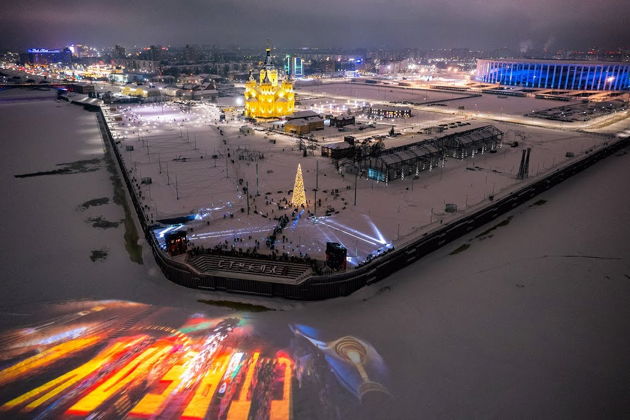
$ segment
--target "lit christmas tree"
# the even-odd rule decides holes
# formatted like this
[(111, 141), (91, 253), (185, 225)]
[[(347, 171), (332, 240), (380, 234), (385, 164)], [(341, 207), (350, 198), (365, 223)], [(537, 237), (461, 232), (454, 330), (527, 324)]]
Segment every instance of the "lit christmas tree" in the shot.
[(298, 164), (292, 196), (291, 205), (295, 207), (299, 207), (303, 205), (306, 206), (306, 199), (304, 186), (302, 172), (300, 163)]

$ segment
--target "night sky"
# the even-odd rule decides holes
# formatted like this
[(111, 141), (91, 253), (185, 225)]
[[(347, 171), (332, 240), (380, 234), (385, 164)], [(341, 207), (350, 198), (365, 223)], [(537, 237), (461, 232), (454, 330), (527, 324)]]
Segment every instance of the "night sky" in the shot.
[(21, 0), (2, 2), (0, 16), (0, 48), (55, 47), (76, 43), (105, 47), (118, 43), (126, 46), (154, 44), (172, 45), (203, 44), (222, 46), (259, 46), (269, 39), (278, 47), (339, 47), (490, 48), (507, 47), (515, 49), (567, 48), (582, 49), (593, 47), (611, 48), (630, 47), (630, 32), (626, 23), (630, 13), (630, 0), (339, 0), (88, 0)]

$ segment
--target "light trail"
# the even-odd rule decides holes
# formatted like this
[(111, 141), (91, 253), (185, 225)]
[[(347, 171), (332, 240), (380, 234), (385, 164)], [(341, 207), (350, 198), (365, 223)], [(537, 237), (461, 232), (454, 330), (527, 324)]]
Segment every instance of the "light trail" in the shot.
[[(362, 232), (344, 225), (332, 219), (329, 219), (322, 223), (328, 226), (331, 224), (341, 229), (344, 229), (362, 237), (366, 240), (376, 242), (375, 245), (378, 244), (383, 245), (388, 242), (381, 236), (379, 231), (378, 233), (381, 238), (376, 238), (366, 234)], [(374, 229), (378, 231), (378, 229), (374, 226)]]
[[(324, 225), (332, 229), (336, 230), (345, 234), (352, 237), (370, 244), (371, 245), (376, 246), (380, 245), (378, 243), (364, 238), (364, 237), (357, 235), (354, 234), (349, 231), (343, 229), (329, 224), (326, 222), (320, 222)], [(370, 238), (372, 237), (367, 236)], [(363, 235), (366, 236), (368, 235)]]
[(189, 239), (193, 240), (202, 239), (206, 239), (222, 237), (227, 236), (232, 236), (248, 234), (265, 232), (273, 228), (273, 224), (256, 229), (248, 229), (230, 230), (202, 233), (190, 235)]
[(371, 219), (366, 215), (364, 215), (365, 218), (368, 222), (374, 231), (378, 236), (380, 241), (382, 244), (386, 244), (388, 242), (382, 234), (381, 232)]
[(170, 226), (162, 230), (156, 231), (157, 237), (160, 238), (164, 238), (165, 234), (172, 231), (175, 231), (183, 227), (183, 224), (178, 224), (180, 225), (176, 225)]

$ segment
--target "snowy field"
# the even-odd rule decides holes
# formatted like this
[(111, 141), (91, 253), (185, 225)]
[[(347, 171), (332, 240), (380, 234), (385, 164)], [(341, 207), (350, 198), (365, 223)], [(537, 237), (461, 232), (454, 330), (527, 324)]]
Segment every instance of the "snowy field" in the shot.
[(466, 111), (496, 113), (521, 116), (527, 113), (573, 103), (531, 98), (507, 97), (500, 98), (496, 95), (484, 94), (479, 97), (466, 97), (470, 95), (455, 92), (451, 93), (436, 91), (399, 88), (384, 86), (375, 86), (345, 83), (347, 84), (326, 84), (306, 87), (298, 89), (298, 93), (303, 92), (310, 94), (315, 94), (334, 99), (354, 99), (375, 102), (401, 102), (406, 101), (420, 105), (427, 102), (449, 100), (443, 103), (444, 106), (434, 106), (436, 110), (446, 109), (451, 110), (458, 110), (462, 105)]
[[(630, 152), (612, 156), (509, 213), (380, 282), (347, 297), (318, 303), (300, 303), (189, 290), (172, 284), (160, 274), (147, 247), (143, 246), (143, 264), (134, 263), (125, 247), (125, 227), (96, 228), (86, 219), (102, 217), (115, 222), (126, 217), (122, 206), (112, 203), (115, 190), (103, 160), (104, 153), (94, 114), (68, 104), (49, 101), (0, 104), (0, 125), (4, 145), (0, 169), (4, 199), (0, 205), (4, 241), (0, 261), (3, 267), (3, 295), (0, 299), (0, 381), (1, 418), (65, 418), (64, 412), (91, 394), (103, 403), (79, 418), (106, 413), (119, 419), (130, 412), (142, 412), (139, 401), (147, 395), (159, 403), (168, 400), (170, 409), (154, 413), (160, 418), (179, 418), (187, 406), (180, 397), (191, 391), (156, 385), (166, 371), (218, 335), (221, 322), (236, 318), (240, 326), (222, 342), (218, 356), (250, 361), (231, 363), (237, 379), (245, 381), (256, 352), (265, 360), (277, 359), (280, 372), (292, 374), (291, 412), (294, 419), (539, 418), (623, 418), (628, 411), (630, 324), (630, 259), (627, 183), (630, 173)], [(46, 399), (30, 410), (19, 404), (8, 410), (6, 403), (77, 368), (103, 348), (140, 335), (147, 336), (139, 349), (165, 349), (169, 342), (190, 344), (190, 351), (172, 353), (171, 358), (154, 360), (150, 370), (136, 370), (134, 382), (123, 382), (106, 394), (92, 394), (78, 384)], [(362, 401), (356, 394), (357, 368), (326, 355), (304, 336), (310, 334), (327, 343), (349, 335), (369, 349), (368, 378), (385, 386), (390, 397), (379, 391)], [(207, 419), (239, 409), (263, 414), (282, 406), (283, 397), (260, 390), (285, 389), (284, 375), (274, 376), (281, 388), (266, 385), (261, 367), (253, 396), (243, 398), (228, 385), (208, 402)], [(66, 342), (70, 353), (61, 360), (7, 371), (25, 358), (43, 354)], [(70, 167), (77, 171), (20, 178), (14, 176), (69, 167), (57, 165), (94, 159), (99, 162)], [(72, 339), (101, 340), (73, 353)], [(93, 249), (107, 249), (107, 256), (93, 261), (89, 258)], [(129, 360), (123, 357), (110, 366), (118, 373)], [(226, 307), (226, 299), (247, 304)], [(107, 205), (91, 201), (109, 197)], [(263, 306), (277, 310), (256, 313)]]
[(452, 101), (445, 103), (447, 109), (456, 110), (463, 106), (466, 111), (512, 115), (521, 116), (528, 113), (561, 106), (578, 103), (574, 101), (564, 102), (532, 98), (525, 98), (493, 95), (489, 94), (483, 94), (482, 96)]
[(314, 94), (333, 97), (345, 97), (354, 98), (370, 102), (400, 102), (407, 101), (419, 104), (427, 102), (460, 98), (468, 95), (456, 92), (450, 93), (429, 90), (409, 89), (386, 86), (376, 86), (357, 83), (336, 83), (332, 84), (327, 84), (304, 86), (297, 85), (297, 92), (299, 96), (303, 92), (309, 94)]
[[(448, 159), (445, 167), (421, 173), (417, 180), (396, 180), (387, 184), (364, 178), (357, 180), (357, 205), (354, 205), (355, 175), (336, 170), (332, 160), (315, 155), (304, 157), (292, 137), (255, 131), (253, 135), (241, 135), (238, 122), (218, 123), (218, 111), (210, 106), (183, 108), (173, 105), (135, 105), (106, 110), (109, 124), (120, 143), (119, 148), (134, 180), (150, 220), (158, 221), (177, 216), (195, 215), (196, 220), (178, 228), (189, 230), (193, 245), (208, 248), (219, 246), (244, 250), (257, 248), (262, 253), (272, 252), (264, 243), (277, 224), (275, 217), (287, 216), (291, 221), (282, 234), (286, 239), (277, 246), (277, 252), (324, 259), (326, 241), (339, 242), (347, 248), (352, 266), (402, 240), (407, 241), (462, 215), (471, 208), (487, 204), (489, 196), (499, 197), (521, 186), (523, 182), (516, 179), (522, 148), (532, 147), (530, 174), (532, 179), (572, 160), (565, 157), (568, 151), (578, 157), (588, 150), (601, 145), (607, 139), (597, 136), (501, 123), (495, 125), (505, 133), (504, 146), (497, 154), (480, 155), (463, 161)], [(289, 205), (298, 163), (302, 167), (308, 206), (296, 214)], [(435, 120), (424, 121), (419, 114), (400, 129), (436, 124)], [(385, 147), (392, 147), (411, 140), (401, 137), (384, 139)], [(309, 218), (315, 211), (313, 190), (317, 182), (319, 191), (317, 218)], [(445, 214), (446, 203), (456, 204), (460, 211), (454, 214)], [(247, 198), (243, 188), (249, 188), (249, 216), (247, 212)], [(476, 125), (493, 124), (492, 121), (472, 121)], [(152, 184), (141, 184), (144, 177), (151, 177)], [(520, 147), (512, 148), (506, 144), (517, 141)]]

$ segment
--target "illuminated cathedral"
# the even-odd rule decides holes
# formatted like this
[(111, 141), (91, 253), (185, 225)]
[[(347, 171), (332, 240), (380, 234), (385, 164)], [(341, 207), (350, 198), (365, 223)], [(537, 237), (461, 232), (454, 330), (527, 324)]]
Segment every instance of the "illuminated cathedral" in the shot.
[(293, 89), (293, 83), (285, 77), (281, 76), (273, 64), (271, 57), (271, 49), (267, 47), (264, 65), (260, 70), (258, 81), (251, 75), (249, 80), (245, 85), (245, 116), (255, 118), (276, 118), (288, 115), (293, 113), (295, 104), (295, 95)]

